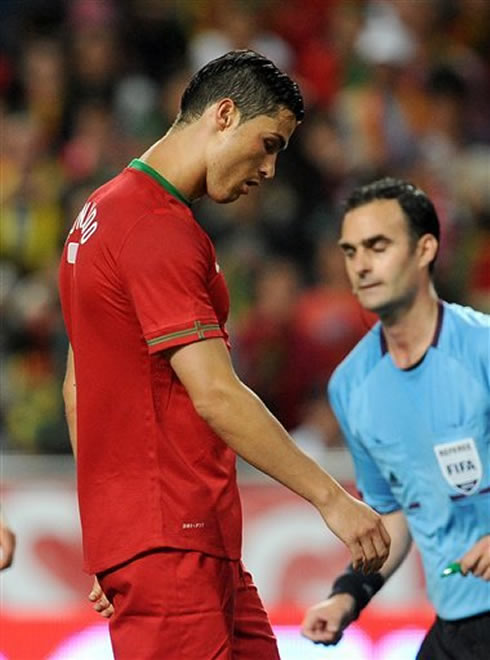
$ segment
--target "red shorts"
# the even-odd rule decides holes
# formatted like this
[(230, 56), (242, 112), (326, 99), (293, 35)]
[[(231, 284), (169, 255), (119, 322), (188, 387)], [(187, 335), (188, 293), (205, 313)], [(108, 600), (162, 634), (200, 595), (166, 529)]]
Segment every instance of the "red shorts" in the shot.
[(139, 557), (119, 567), (98, 575), (103, 590), (114, 606), (115, 612), (109, 622), (111, 640), (116, 660), (279, 660), (277, 644), (269, 621), (251, 577), (240, 561), (216, 558), (199, 552), (162, 549)]

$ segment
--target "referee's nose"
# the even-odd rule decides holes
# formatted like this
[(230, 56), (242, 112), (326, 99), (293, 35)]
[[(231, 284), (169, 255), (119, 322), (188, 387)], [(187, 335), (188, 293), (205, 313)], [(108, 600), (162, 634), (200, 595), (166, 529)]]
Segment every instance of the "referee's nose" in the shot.
[(371, 272), (372, 268), (371, 258), (367, 251), (364, 247), (360, 246), (356, 251), (353, 258), (353, 262), (354, 271), (360, 280), (364, 279), (367, 274)]

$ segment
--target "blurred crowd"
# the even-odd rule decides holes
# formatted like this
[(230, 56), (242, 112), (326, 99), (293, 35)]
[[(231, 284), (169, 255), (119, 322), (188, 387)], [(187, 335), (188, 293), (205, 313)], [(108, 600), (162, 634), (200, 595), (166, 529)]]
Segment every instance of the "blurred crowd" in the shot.
[(1, 334), (0, 438), (3, 449), (32, 452), (68, 452), (61, 393), (67, 346), (57, 295), (57, 265), (64, 238), (89, 192), (117, 173), (168, 129), (178, 110), (179, 97), (191, 75), (207, 61), (233, 48), (252, 48), (268, 56), (297, 79), (306, 97), (307, 117), (280, 158), (275, 182), (231, 205), (219, 206), (204, 200), (196, 204), (196, 215), (214, 241), (232, 295), (231, 333), (237, 371), (302, 443), (315, 439), (329, 447), (342, 441), (324, 398), (325, 383), (336, 365), (374, 322), (354, 301), (344, 274), (342, 255), (337, 248), (339, 204), (354, 186), (387, 174), (406, 178), (421, 186), (435, 202), (444, 232), (436, 279), (440, 296), (490, 312), (490, 57), (490, 2), (486, 0), (20, 0), (3, 0), (0, 27), (1, 213), (0, 292)]

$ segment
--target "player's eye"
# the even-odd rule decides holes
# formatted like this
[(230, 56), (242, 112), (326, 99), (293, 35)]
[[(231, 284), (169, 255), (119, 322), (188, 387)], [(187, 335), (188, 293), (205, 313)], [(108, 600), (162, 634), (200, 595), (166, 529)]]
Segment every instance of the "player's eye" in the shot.
[(264, 142), (264, 148), (266, 152), (266, 153), (271, 154), (276, 153), (277, 149), (276, 141), (275, 141), (271, 139), (265, 139)]

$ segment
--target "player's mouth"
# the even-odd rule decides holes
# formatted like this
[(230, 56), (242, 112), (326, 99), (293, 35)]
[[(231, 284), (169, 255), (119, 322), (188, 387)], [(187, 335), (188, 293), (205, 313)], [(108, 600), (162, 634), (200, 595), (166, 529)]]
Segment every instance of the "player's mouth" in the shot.
[(242, 184), (241, 191), (242, 194), (248, 194), (249, 191), (251, 187), (259, 185), (258, 181), (257, 181), (253, 179), (249, 179), (251, 180), (247, 180)]

